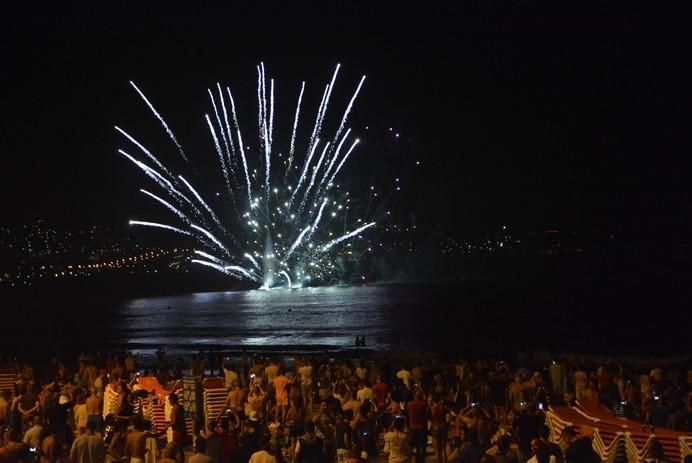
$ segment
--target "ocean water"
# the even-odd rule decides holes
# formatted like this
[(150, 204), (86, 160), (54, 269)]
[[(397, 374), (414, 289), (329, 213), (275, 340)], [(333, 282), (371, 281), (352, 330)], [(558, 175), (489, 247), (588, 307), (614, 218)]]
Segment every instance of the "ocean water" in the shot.
[[(144, 298), (125, 301), (116, 307), (118, 314), (111, 326), (109, 344), (123, 344), (134, 350), (149, 352), (163, 345), (170, 353), (213, 348), (228, 351), (243, 349), (251, 351), (336, 351), (354, 347), (356, 336), (366, 336), (367, 347), (378, 350), (390, 349), (404, 337), (410, 349), (419, 346), (414, 337), (417, 325), (414, 306), (423, 302), (421, 293), (406, 287), (376, 287), (341, 287), (263, 290), (195, 293), (170, 297)], [(407, 317), (401, 315), (408, 305)]]
[[(122, 287), (122, 298), (100, 292), (68, 291), (59, 296), (45, 291), (39, 295), (24, 295), (3, 304), (0, 352), (22, 356), (47, 358), (56, 348), (66, 352), (128, 350), (150, 360), (161, 346), (171, 355), (183, 356), (212, 349), (236, 355), (243, 351), (274, 353), (326, 352), (361, 352), (353, 346), (356, 336), (366, 336), (366, 349), (378, 352), (412, 352), (431, 351), (456, 355), (472, 355), (511, 358), (521, 351), (545, 351), (620, 355), (637, 354), (689, 355), (692, 351), (688, 300), (692, 300), (692, 289), (687, 285), (676, 287), (647, 286), (636, 282), (575, 282), (517, 281), (513, 282), (460, 281), (450, 282), (269, 290), (199, 292), (161, 297), (130, 298)], [(657, 316), (640, 316), (641, 309), (658, 310)]]

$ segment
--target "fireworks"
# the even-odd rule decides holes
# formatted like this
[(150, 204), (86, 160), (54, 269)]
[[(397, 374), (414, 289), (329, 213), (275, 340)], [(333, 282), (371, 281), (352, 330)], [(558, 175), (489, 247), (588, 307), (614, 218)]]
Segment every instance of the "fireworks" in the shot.
[[(363, 239), (363, 233), (375, 226), (375, 221), (349, 217), (352, 195), (335, 182), (359, 142), (346, 126), (350, 112), (366, 78), (361, 78), (331, 138), (326, 128), (325, 119), (340, 67), (336, 67), (331, 79), (324, 89), (310, 134), (304, 145), (298, 135), (306, 83), (302, 82), (299, 90), (289, 136), (275, 140), (275, 85), (273, 79), (267, 80), (264, 64), (257, 66), (257, 122), (259, 154), (252, 156), (246, 152), (235, 102), (230, 87), (208, 89), (212, 113), (204, 116), (217, 157), (219, 176), (225, 191), (221, 201), (205, 196), (203, 188), (209, 185), (210, 179), (198, 182), (173, 173), (154, 154), (121, 128), (114, 127), (147, 158), (144, 162), (122, 150), (118, 152), (133, 163), (161, 189), (159, 194), (142, 189), (142, 193), (171, 212), (175, 222), (168, 224), (132, 219), (129, 224), (163, 229), (191, 237), (197, 244), (193, 263), (209, 267), (236, 278), (253, 280), (264, 287), (301, 285), (306, 282), (326, 282), (339, 277), (341, 262), (346, 258), (353, 258), (354, 243)], [(163, 117), (140, 89), (129, 82), (161, 124), (183, 160), (190, 166), (191, 157), (185, 152)]]

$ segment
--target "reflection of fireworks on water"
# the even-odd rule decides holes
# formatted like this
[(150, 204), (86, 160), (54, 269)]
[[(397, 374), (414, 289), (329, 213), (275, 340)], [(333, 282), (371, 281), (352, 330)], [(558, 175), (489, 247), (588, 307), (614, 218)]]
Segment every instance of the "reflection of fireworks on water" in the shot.
[[(336, 67), (331, 80), (324, 89), (301, 165), (296, 143), (305, 86), (303, 81), (298, 96), (287, 155), (281, 153), (274, 144), (274, 79), (267, 80), (263, 63), (258, 66), (257, 94), (260, 155), (252, 159), (246, 151), (231, 89), (217, 84), (215, 90), (208, 89), (213, 114), (204, 116), (214, 145), (229, 204), (211, 206), (189, 179), (172, 173), (156, 156), (120, 127), (115, 128), (148, 158), (147, 164), (122, 150), (118, 151), (138, 167), (159, 186), (165, 195), (161, 195), (142, 189), (142, 193), (159, 203), (175, 215), (176, 224), (131, 220), (130, 224), (163, 229), (192, 237), (199, 245), (191, 262), (213, 268), (230, 276), (252, 280), (266, 287), (299, 284), (311, 281), (327, 281), (338, 276), (339, 260), (353, 257), (353, 242), (362, 238), (362, 233), (376, 224), (360, 218), (353, 220), (348, 216), (353, 197), (337, 183), (337, 178), (359, 142), (346, 126), (349, 114), (365, 80), (363, 75), (344, 111), (333, 137), (326, 139), (322, 138), (325, 117), (340, 66)], [(131, 81), (132, 86), (160, 122), (185, 162), (190, 162), (172, 131), (141, 90)], [(230, 211), (228, 217), (222, 211)]]

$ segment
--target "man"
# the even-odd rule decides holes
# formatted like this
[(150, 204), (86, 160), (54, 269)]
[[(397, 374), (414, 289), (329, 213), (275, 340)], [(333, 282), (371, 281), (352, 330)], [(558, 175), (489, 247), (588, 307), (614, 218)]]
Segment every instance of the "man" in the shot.
[(32, 419), (33, 415), (37, 413), (40, 405), (39, 403), (38, 396), (34, 392), (34, 388), (32, 384), (26, 386), (26, 391), (18, 398), (18, 409), (22, 417), (22, 424), (25, 424), (27, 428)]
[[(94, 434), (94, 423), (87, 423), (86, 428), (86, 432), (75, 439), (71, 448), (69, 458), (70, 463), (101, 463), (105, 460), (106, 452), (102, 439), (98, 436)], [(141, 461), (143, 463), (143, 453)]]
[(549, 429), (544, 423), (538, 426), (537, 432), (538, 438), (541, 444), (544, 449), (544, 453), (553, 458), (551, 458), (551, 461), (555, 461), (557, 463), (561, 463), (563, 460), (563, 453), (561, 447), (557, 444), (549, 440)]
[(306, 359), (303, 364), (298, 371), (300, 376), (301, 382), (301, 395), (305, 406), (307, 410), (312, 410), (313, 398), (313, 367), (311, 363)]
[(179, 401), (177, 394), (173, 393), (169, 395), (169, 401), (172, 407), (170, 414), (171, 423), (170, 426), (173, 432), (173, 440), (180, 448), (184, 447), (187, 434), (183, 407), (178, 403)]
[(97, 395), (96, 388), (92, 386), (89, 390), (89, 395), (86, 401), (86, 408), (88, 416), (87, 423), (92, 422), (94, 425), (95, 432), (100, 433), (103, 428), (103, 398)]
[(374, 395), (376, 405), (380, 408), (384, 407), (386, 405), (388, 393), (388, 388), (387, 384), (383, 382), (381, 375), (378, 375), (375, 383), (372, 388)]
[(367, 400), (371, 400), (373, 396), (373, 391), (368, 380), (362, 381), (362, 387), (358, 390), (357, 394), (357, 398), (362, 405)]
[(305, 434), (300, 438), (298, 440), (295, 451), (295, 461), (299, 463), (327, 463), (327, 459), (323, 440), (315, 435), (315, 424), (311, 421), (307, 421), (305, 424)]
[(207, 444), (206, 440), (202, 437), (198, 437), (195, 441), (195, 454), (188, 459), (188, 463), (213, 463), (210, 457), (206, 455)]
[(415, 400), (409, 401), (406, 405), (406, 410), (408, 418), (408, 426), (411, 436), (411, 444), (416, 453), (415, 463), (424, 463), (427, 443), (427, 404), (424, 393), (419, 389), (415, 396)]
[(23, 442), (28, 445), (32, 448), (37, 448), (39, 443), (39, 437), (43, 428), (42, 425), (42, 421), (40, 416), (35, 416), (33, 419), (33, 426), (27, 430), (24, 435)]
[(273, 359), (268, 361), (268, 365), (264, 369), (264, 374), (266, 378), (267, 382), (267, 392), (272, 391), (274, 386), (274, 380), (278, 374), (279, 370), (279, 365)]
[(228, 390), (232, 388), (233, 381), (238, 381), (238, 374), (234, 371), (230, 365), (229, 365), (227, 369), (225, 361), (222, 359), (221, 363), (221, 367), (224, 375), (225, 382), (225, 386)]
[(249, 460), (249, 463), (277, 463), (276, 459), (269, 451), (269, 440), (265, 439), (262, 443), (260, 449), (252, 454)]
[[(144, 463), (144, 461), (146, 450), (146, 433), (144, 430), (144, 424), (142, 418), (136, 415), (133, 421), (133, 431), (128, 434), (126, 438), (125, 449), (125, 453), (131, 463)], [(170, 415), (174, 415), (172, 411)]]

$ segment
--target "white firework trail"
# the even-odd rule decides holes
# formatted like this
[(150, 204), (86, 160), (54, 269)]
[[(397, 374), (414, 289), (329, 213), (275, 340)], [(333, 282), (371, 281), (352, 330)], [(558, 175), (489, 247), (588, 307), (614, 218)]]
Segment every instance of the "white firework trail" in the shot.
[(124, 151), (119, 148), (118, 152), (126, 157), (136, 165), (148, 176), (163, 188), (168, 191), (179, 200), (181, 199), (187, 202), (194, 210), (197, 215), (202, 214), (191, 201), (186, 196), (176, 189), (170, 181), (166, 179), (154, 169), (139, 161)]
[(334, 138), (337, 140), (344, 128), (349, 114), (366, 78), (365, 74), (361, 79), (361, 80), (349, 103), (343, 116), (342, 120)]
[(171, 175), (165, 167), (149, 150), (139, 143), (139, 142), (118, 126), (114, 126), (115, 129), (123, 135), (140, 149), (144, 153), (163, 171), (170, 177)]
[(355, 148), (359, 142), (361, 140), (357, 139), (356, 139), (349, 150), (345, 155), (337, 167), (327, 183), (328, 185), (333, 183), (334, 179), (338, 173), (345, 163), (351, 153)]
[(319, 139), (317, 136), (318, 129), (322, 112), (325, 102), (326, 97), (329, 90), (329, 83), (325, 88), (319, 108), (316, 117), (315, 122), (308, 147), (308, 152), (311, 152), (315, 145)]
[(211, 216), (213, 221), (221, 228), (223, 228), (219, 220), (214, 212), (208, 204), (204, 201), (200, 195), (182, 175), (178, 175), (179, 178), (187, 187), (193, 194), (203, 207), (208, 211)]
[[(271, 159), (273, 153), (282, 151), (274, 146), (274, 132), (276, 109), (275, 81), (270, 78), (268, 87), (264, 62), (257, 66), (257, 108), (258, 152), (252, 151), (244, 145), (235, 102), (229, 86), (224, 96), (221, 83), (216, 84), (220, 108), (211, 87), (207, 91), (215, 117), (204, 115), (229, 195), (216, 201), (230, 201), (230, 209), (213, 208), (202, 197), (212, 194), (214, 186), (203, 180), (193, 182), (202, 189), (197, 191), (183, 175), (173, 175), (149, 150), (120, 128), (115, 128), (153, 161), (154, 166), (150, 166), (123, 151), (118, 150), (163, 189), (164, 197), (146, 190), (140, 191), (164, 206), (183, 224), (182, 228), (162, 223), (133, 220), (129, 224), (164, 229), (193, 238), (201, 243), (190, 262), (212, 268), (227, 275), (254, 281), (265, 287), (273, 286), (277, 275), (286, 279), (288, 287), (316, 281), (331, 281), (338, 270), (337, 259), (356, 259), (351, 250), (359, 241), (337, 246), (375, 226), (373, 220), (346, 234), (347, 212), (359, 214), (360, 209), (349, 208), (347, 204), (353, 196), (341, 186), (331, 191), (336, 176), (340, 173), (360, 140), (351, 140), (351, 129), (344, 127), (366, 77), (361, 79), (342, 117), (333, 139), (321, 141), (320, 137), (327, 118), (327, 111), (341, 65), (337, 65), (330, 82), (325, 85), (310, 136), (301, 145), (297, 135), (306, 83), (302, 82), (294, 115), (289, 146), (283, 147), (289, 153), (288, 159), (273, 169), (285, 168), (284, 172), (272, 172)], [(151, 103), (136, 86), (132, 84), (161, 123), (187, 161), (173, 134)], [(305, 153), (298, 178), (287, 175), (296, 171), (296, 149), (298, 145)], [(272, 175), (276, 178), (283, 177), (283, 184), (271, 187)], [(316, 151), (321, 142), (325, 143), (318, 157)], [(236, 200), (247, 194), (248, 203)], [(350, 146), (346, 153), (341, 154), (348, 140)], [(360, 217), (355, 223), (363, 223), (367, 217)], [(230, 116), (227, 106), (226, 96), (230, 105)], [(181, 190), (191, 193), (189, 198)], [(242, 163), (242, 172), (236, 162)], [(254, 256), (262, 256), (259, 262)]]
[(147, 226), (148, 227), (159, 228), (169, 230), (181, 234), (186, 235), (190, 235), (190, 232), (171, 226), (164, 224), (152, 222), (134, 220), (130, 220), (129, 225)]
[(208, 115), (204, 115), (206, 120), (217, 152), (228, 191), (232, 194), (230, 179), (224, 156), (221, 150), (216, 132), (214, 127)]
[(219, 98), (221, 103), (228, 140), (231, 150), (229, 153), (229, 167), (233, 170), (233, 166), (231, 162), (231, 153), (235, 154), (235, 148), (232, 133), (228, 119), (228, 116), (225, 104), (223, 92), (220, 84), (217, 81), (217, 89), (219, 94)]
[(309, 241), (314, 233), (317, 229), (322, 217), (323, 211), (328, 202), (328, 198), (324, 198), (314, 222), (310, 228), (310, 231), (306, 239), (307, 240)]
[(292, 195), (288, 204), (289, 209), (293, 202), (296, 195), (299, 189), (302, 184), (309, 167), (311, 161), (315, 151), (319, 143), (319, 138), (313, 146), (305, 163), (302, 171), (295, 188), (293, 190)]
[(282, 270), (282, 271), (279, 272), (279, 275), (281, 275), (285, 277), (287, 281), (287, 287), (291, 289), (292, 285), (291, 279), (288, 273), (287, 272)]
[[(207, 89), (217, 122), (218, 126), (222, 129), (220, 131), (224, 145), (226, 154), (230, 157), (230, 150), (227, 138), (224, 129), (223, 131), (223, 126), (220, 115), (217, 108), (213, 94), (211, 89)], [(209, 115), (206, 115), (208, 120)]]
[(257, 281), (259, 281), (259, 279), (255, 276), (251, 274), (248, 270), (242, 267), (233, 265), (229, 265), (224, 267), (224, 270), (228, 272), (237, 272), (250, 279)]
[(261, 270), (261, 268), (257, 261), (253, 258), (253, 256), (248, 253), (244, 253), (244, 257), (250, 261), (254, 266), (256, 269)]
[(315, 167), (314, 167), (311, 179), (308, 185), (305, 190), (304, 194), (303, 199), (300, 204), (298, 209), (301, 210), (305, 204), (308, 199), (309, 194), (314, 184), (319, 170), (323, 162), (326, 153), (330, 145), (330, 142), (327, 142), (323, 150)]
[(341, 142), (338, 144), (337, 148), (332, 157), (326, 170), (325, 171), (318, 187), (318, 196), (321, 191), (323, 185), (327, 179), (336, 161), (344, 143), (350, 133), (351, 129), (349, 128), (346, 133), (342, 138)]
[(152, 104), (146, 97), (142, 91), (134, 84), (134, 82), (130, 81), (131, 86), (135, 89), (148, 106), (155, 116), (160, 122), (167, 133), (178, 149), (179, 152), (185, 161), (189, 162), (180, 144), (175, 136), (166, 123), (163, 118), (157, 111)]
[(223, 263), (222, 259), (219, 258), (205, 252), (198, 250), (194, 250), (194, 253), (199, 255), (219, 264)]
[(284, 257), (285, 258), (281, 261), (285, 263), (288, 260), (295, 250), (301, 243), (306, 233), (308, 233), (311, 228), (312, 227), (308, 226), (301, 232), (289, 249)]
[(183, 220), (187, 223), (189, 223), (189, 219), (182, 212), (172, 205), (163, 199), (156, 195), (144, 189), (140, 189), (141, 192), (149, 196), (159, 202), (165, 206)]
[(204, 265), (215, 269), (223, 273), (227, 273), (226, 272), (223, 266), (215, 263), (198, 259), (191, 259), (191, 262), (194, 263)]
[(327, 251), (337, 244), (347, 239), (357, 235), (363, 231), (377, 224), (375, 222), (371, 222), (353, 231), (333, 240), (322, 246), (321, 245), (320, 251), (325, 252)]
[(299, 120), (300, 108), (305, 87), (305, 82), (303, 81), (301, 86), (301, 90), (299, 94), (294, 121), (290, 145), (288, 164), (286, 171), (286, 174), (288, 174), (292, 166), (295, 148), (295, 144), (296, 132)]
[(269, 143), (270, 151), (273, 144), (273, 130), (274, 110), (275, 112), (274, 103), (274, 79), (271, 79), (270, 96), (270, 104), (269, 127)]
[(227, 254), (230, 255), (230, 253), (226, 247), (211, 233), (207, 230), (194, 224), (189, 225), (195, 229), (201, 232), (215, 244), (223, 251)]

